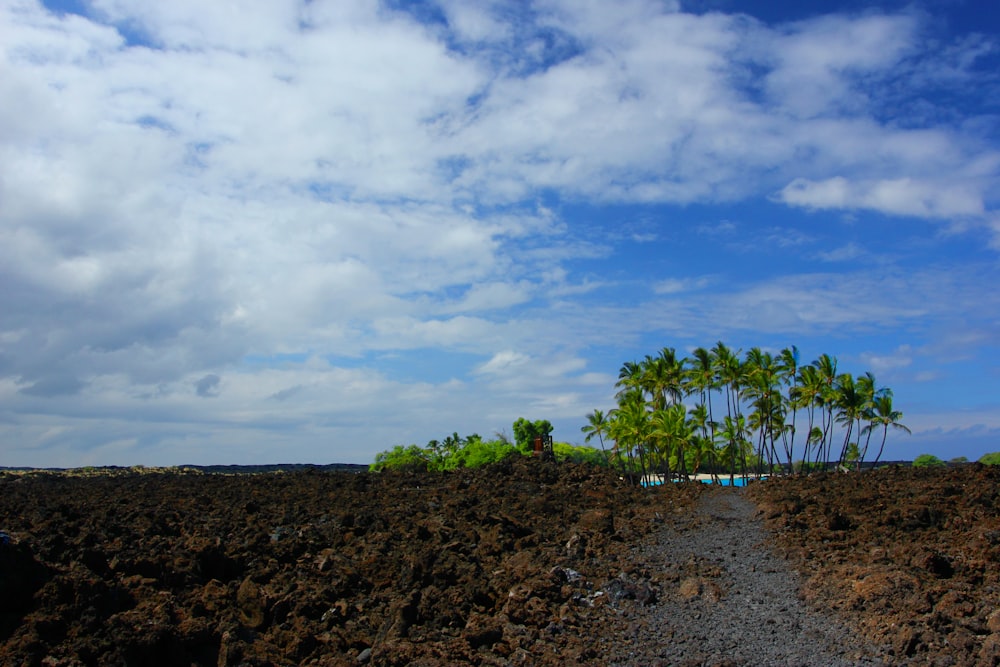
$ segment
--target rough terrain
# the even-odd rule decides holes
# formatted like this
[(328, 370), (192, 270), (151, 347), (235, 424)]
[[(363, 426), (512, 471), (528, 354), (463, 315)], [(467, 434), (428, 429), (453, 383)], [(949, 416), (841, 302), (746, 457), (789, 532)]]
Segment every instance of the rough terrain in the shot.
[[(902, 469), (771, 481), (744, 492), (692, 483), (645, 490), (629, 486), (610, 471), (520, 459), (482, 470), (439, 474), (302, 472), (264, 475), (125, 474), (77, 476), (44, 473), (0, 476), (0, 665), (421, 665), (690, 664), (999, 664), (998, 565), (1000, 558), (1000, 503), (996, 471), (980, 467), (924, 473)], [(801, 583), (769, 546), (805, 575)]]
[(696, 506), (634, 550), (633, 561), (644, 563), (654, 573), (652, 581), (661, 594), (656, 606), (626, 608), (624, 613), (631, 630), (628, 641), (614, 644), (612, 665), (814, 665), (824, 667), (885, 664), (886, 650), (857, 637), (843, 621), (818, 609), (809, 609), (798, 594), (797, 578), (785, 562), (772, 553), (754, 507), (742, 489), (714, 489), (702, 497)]
[(955, 468), (888, 467), (861, 474), (826, 474), (778, 479), (750, 488), (750, 494), (764, 513), (772, 544), (803, 576), (803, 592), (808, 603), (836, 612), (872, 642), (888, 644), (897, 659), (919, 665), (1000, 665), (1000, 467), (971, 464)]

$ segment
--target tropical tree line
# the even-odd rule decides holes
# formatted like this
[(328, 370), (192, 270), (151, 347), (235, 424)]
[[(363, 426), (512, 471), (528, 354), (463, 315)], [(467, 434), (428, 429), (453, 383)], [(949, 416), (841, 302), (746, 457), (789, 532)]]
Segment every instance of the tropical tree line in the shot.
[[(532, 455), (534, 438), (549, 436), (554, 428), (548, 420), (531, 420), (520, 418), (513, 423), (514, 443), (503, 433), (497, 433), (493, 439), (485, 439), (475, 433), (460, 438), (456, 431), (441, 440), (431, 440), (423, 447), (413, 444), (407, 446), (399, 445), (377, 454), (369, 469), (374, 472), (385, 470), (432, 471), (447, 471), (462, 468), (475, 468), (501, 461), (511, 456)], [(557, 461), (586, 462), (601, 465), (607, 465), (607, 459), (592, 447), (555, 442), (553, 446), (553, 453)]]
[[(963, 456), (956, 457), (949, 460), (947, 462), (932, 454), (921, 454), (912, 461), (912, 467), (942, 467), (950, 465), (961, 465), (969, 463), (968, 458)], [(976, 463), (987, 465), (1000, 465), (1000, 452), (990, 452), (981, 456)]]
[(879, 385), (870, 371), (858, 376), (839, 370), (836, 357), (824, 354), (808, 364), (801, 364), (795, 345), (773, 354), (755, 346), (744, 353), (719, 342), (710, 349), (699, 347), (685, 358), (668, 346), (640, 361), (625, 362), (618, 373), (616, 406), (606, 412), (595, 409), (582, 429), (589, 443), (596, 437), (604, 454), (627, 475), (665, 474), (668, 478), (709, 470), (715, 479), (727, 474), (729, 479), (802, 469), (819, 469), (834, 465), (859, 467), (874, 450), (874, 464), (882, 457), (889, 430), (910, 431), (901, 422), (903, 414), (894, 408), (892, 389)]

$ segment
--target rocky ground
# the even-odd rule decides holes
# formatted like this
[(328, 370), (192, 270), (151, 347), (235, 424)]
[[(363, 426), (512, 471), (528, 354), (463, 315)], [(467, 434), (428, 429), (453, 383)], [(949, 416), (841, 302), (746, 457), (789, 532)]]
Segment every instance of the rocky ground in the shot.
[(487, 469), (446, 474), (303, 472), (246, 476), (131, 472), (86, 477), (40, 473), (0, 476), (0, 664), (9, 665), (547, 665), (580, 663), (629, 665), (852, 664), (999, 664), (998, 565), (1000, 558), (1000, 477), (987, 468), (923, 472), (900, 469), (772, 481), (745, 492), (693, 483), (652, 489), (632, 488), (607, 471), (520, 459)]
[(798, 579), (786, 563), (772, 552), (753, 503), (738, 489), (716, 489), (705, 494), (692, 509), (633, 549), (632, 561), (644, 564), (653, 574), (652, 584), (660, 593), (657, 605), (624, 607), (622, 613), (629, 626), (628, 641), (610, 643), (610, 665), (642, 667), (652, 665), (782, 665), (832, 667), (886, 664), (890, 658), (887, 647), (877, 646), (854, 633), (840, 618), (805, 604), (798, 594)]
[(888, 645), (898, 661), (921, 665), (1000, 665), (1000, 467), (973, 464), (951, 469), (889, 467), (862, 474), (828, 474), (775, 480), (752, 488), (749, 494), (763, 512), (771, 543), (802, 575), (804, 597), (811, 606), (832, 610), (871, 642)]

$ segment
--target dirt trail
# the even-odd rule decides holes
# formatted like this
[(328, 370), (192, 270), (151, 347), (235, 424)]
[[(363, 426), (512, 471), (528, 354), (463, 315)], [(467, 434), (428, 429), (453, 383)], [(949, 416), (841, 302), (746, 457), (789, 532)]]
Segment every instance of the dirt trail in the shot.
[(609, 648), (609, 665), (624, 665), (876, 665), (887, 664), (886, 651), (870, 645), (838, 621), (807, 607), (797, 594), (798, 580), (785, 561), (775, 556), (767, 547), (768, 537), (753, 503), (738, 489), (714, 489), (701, 497), (694, 512), (668, 522), (635, 551), (635, 558), (645, 564), (663, 597), (653, 606), (634, 606), (622, 611), (632, 631), (629, 643)]

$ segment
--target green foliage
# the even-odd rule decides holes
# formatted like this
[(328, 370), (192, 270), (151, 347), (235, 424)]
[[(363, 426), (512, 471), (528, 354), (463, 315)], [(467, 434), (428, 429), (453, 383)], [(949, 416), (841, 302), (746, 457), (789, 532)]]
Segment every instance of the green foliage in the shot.
[(781, 472), (822, 470), (851, 464), (860, 470), (867, 459), (877, 464), (882, 455), (889, 431), (911, 432), (902, 422), (903, 415), (893, 404), (891, 388), (878, 385), (870, 371), (856, 376), (838, 369), (837, 358), (824, 353), (810, 363), (804, 363), (794, 345), (774, 353), (755, 347), (744, 352), (719, 342), (710, 349), (696, 347), (686, 359), (669, 346), (641, 360), (625, 362), (619, 370), (615, 408), (607, 411), (593, 410), (582, 429), (588, 440), (597, 437), (610, 458), (625, 474), (634, 471), (684, 477), (700, 470), (740, 475), (764, 476)]
[(939, 458), (930, 454), (921, 454), (913, 460), (912, 467), (937, 467), (947, 465)]
[(825, 470), (829, 467), (825, 463), (813, 462), (798, 460), (794, 462), (793, 472), (798, 473), (811, 473)]
[(1000, 452), (992, 452), (983, 455), (977, 462), (987, 465), (1000, 465)]
[(557, 461), (568, 461), (576, 463), (588, 463), (593, 465), (604, 466), (608, 465), (607, 459), (601, 451), (589, 446), (575, 446), (567, 443), (559, 442), (553, 442), (553, 452)]
[(375, 461), (370, 467), (371, 472), (377, 472), (388, 469), (411, 471), (428, 471), (428, 452), (414, 444), (407, 447), (400, 445), (395, 446), (392, 450), (384, 451), (376, 455)]
[[(463, 468), (474, 468), (499, 462), (510, 456), (518, 453), (518, 449), (503, 435), (499, 435), (493, 440), (484, 440), (476, 433), (461, 438), (456, 431), (441, 440), (431, 440), (424, 448), (414, 444), (407, 446), (397, 445), (393, 449), (381, 452), (376, 455), (375, 462), (369, 466), (370, 471), (377, 472), (384, 470), (427, 471), (434, 472), (447, 471)], [(552, 430), (551, 423), (544, 421), (528, 422), (532, 429), (539, 429), (546, 434)]]
[(517, 453), (516, 447), (502, 440), (484, 441), (478, 438), (468, 440), (463, 448), (447, 461), (447, 465), (444, 469), (449, 470), (459, 468), (475, 468), (480, 467), (501, 461), (509, 456)]
[(516, 420), (513, 424), (513, 430), (516, 446), (519, 451), (526, 454), (532, 452), (534, 440), (538, 437), (543, 437), (547, 436), (552, 432), (553, 428), (552, 424), (547, 420), (537, 420), (533, 422), (521, 417)]
[[(368, 468), (373, 472), (386, 470), (427, 471), (448, 471), (463, 468), (476, 468), (499, 462), (511, 456), (533, 453), (533, 438), (540, 436), (548, 436), (553, 428), (548, 420), (530, 421), (521, 417), (512, 425), (518, 445), (512, 444), (505, 436), (499, 435), (494, 440), (484, 440), (476, 433), (463, 438), (454, 433), (441, 440), (431, 440), (425, 447), (400, 445), (376, 455), (375, 462)], [(556, 460), (607, 466), (608, 461), (604, 453), (590, 446), (577, 446), (557, 441), (552, 447)]]

